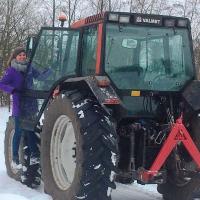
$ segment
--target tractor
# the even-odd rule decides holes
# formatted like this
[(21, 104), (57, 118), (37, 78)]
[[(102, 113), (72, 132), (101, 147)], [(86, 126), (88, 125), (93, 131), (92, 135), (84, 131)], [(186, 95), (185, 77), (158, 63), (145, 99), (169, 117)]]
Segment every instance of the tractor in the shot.
[[(190, 22), (187, 18), (147, 14), (119, 12), (104, 12), (78, 21), (72, 24), (70, 28), (60, 27), (42, 27), (36, 38), (29, 38), (27, 45), (31, 64), (39, 70), (50, 68), (52, 73), (46, 78), (41, 80), (33, 80), (33, 88), (25, 90), (23, 95), (37, 100), (38, 111), (31, 120), (27, 118), (21, 119), (21, 125), (24, 130), (33, 130), (37, 136), (40, 153), (40, 162), (34, 169), (29, 163), (29, 154), (27, 142), (28, 135), (24, 134), (20, 146), (20, 159), (27, 171), (26, 176), (28, 186), (33, 187), (39, 185), (38, 179), (42, 179), (44, 183), (44, 191), (50, 195), (55, 200), (111, 200), (111, 191), (116, 188), (115, 181), (125, 184), (136, 182), (140, 184), (157, 184), (158, 192), (162, 194), (164, 200), (192, 200), (198, 196), (200, 184), (199, 172), (200, 164), (200, 137), (199, 133), (200, 127), (200, 83), (197, 79), (194, 61)], [(21, 171), (13, 171), (10, 164), (12, 159), (11, 148), (14, 126), (11, 116), (7, 124), (5, 140), (5, 158), (8, 175), (19, 181)]]

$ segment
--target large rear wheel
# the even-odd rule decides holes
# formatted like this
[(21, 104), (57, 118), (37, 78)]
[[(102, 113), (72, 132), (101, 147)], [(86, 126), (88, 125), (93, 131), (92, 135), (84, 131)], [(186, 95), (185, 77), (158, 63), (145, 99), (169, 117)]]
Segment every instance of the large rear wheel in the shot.
[(71, 91), (56, 98), (48, 107), (45, 113), (42, 133), (41, 138), (41, 151), (42, 173), (45, 191), (52, 196), (54, 200), (73, 200), (77, 199), (92, 200), (107, 200), (111, 199), (110, 192), (111, 188), (115, 188), (114, 179), (114, 173), (116, 169), (116, 162), (117, 146), (116, 133), (111, 122), (110, 117), (94, 99), (75, 91)]

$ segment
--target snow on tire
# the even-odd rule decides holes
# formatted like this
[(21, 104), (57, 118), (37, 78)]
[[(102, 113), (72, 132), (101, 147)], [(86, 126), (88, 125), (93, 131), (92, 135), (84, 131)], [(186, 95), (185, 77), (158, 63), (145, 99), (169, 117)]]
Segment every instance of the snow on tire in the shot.
[(44, 184), (45, 192), (51, 195), (54, 200), (73, 200), (77, 199), (92, 200), (110, 200), (111, 198), (110, 194), (111, 188), (115, 188), (114, 177), (114, 173), (116, 170), (116, 163), (117, 145), (116, 134), (108, 115), (102, 108), (93, 98), (89, 98), (77, 91), (71, 91), (58, 97), (50, 104), (45, 112), (43, 128), (41, 138), (41, 155), (42, 173)]

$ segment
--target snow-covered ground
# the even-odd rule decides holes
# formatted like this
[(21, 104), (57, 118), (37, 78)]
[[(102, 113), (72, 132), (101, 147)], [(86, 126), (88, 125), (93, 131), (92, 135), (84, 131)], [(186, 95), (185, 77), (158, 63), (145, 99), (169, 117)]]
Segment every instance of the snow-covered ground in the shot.
[[(52, 198), (48, 195), (44, 193), (42, 184), (37, 190), (31, 189), (8, 177), (6, 173), (6, 170), (4, 162), (4, 143), (3, 145), (4, 137), (4, 133), (6, 126), (6, 122), (10, 113), (8, 112), (8, 108), (4, 107), (0, 107), (0, 200), (52, 200)], [(137, 184), (125, 185), (121, 184), (117, 184), (117, 188), (112, 194), (112, 199), (115, 200), (162, 200), (161, 195), (159, 195), (156, 191), (156, 187), (153, 185), (142, 186)]]

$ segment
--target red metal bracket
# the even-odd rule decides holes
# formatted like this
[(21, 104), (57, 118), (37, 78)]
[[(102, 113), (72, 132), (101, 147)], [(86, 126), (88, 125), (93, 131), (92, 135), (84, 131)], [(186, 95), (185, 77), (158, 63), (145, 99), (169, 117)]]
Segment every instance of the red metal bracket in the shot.
[(140, 176), (140, 180), (145, 181), (143, 182), (148, 182), (152, 177), (157, 175), (158, 174), (160, 169), (166, 160), (169, 155), (175, 147), (178, 144), (176, 143), (182, 142), (185, 147), (199, 168), (200, 168), (200, 153), (183, 123), (183, 116), (179, 117), (173, 125), (172, 129), (165, 142), (161, 149), (152, 165), (149, 170), (141, 172), (139, 176)]

